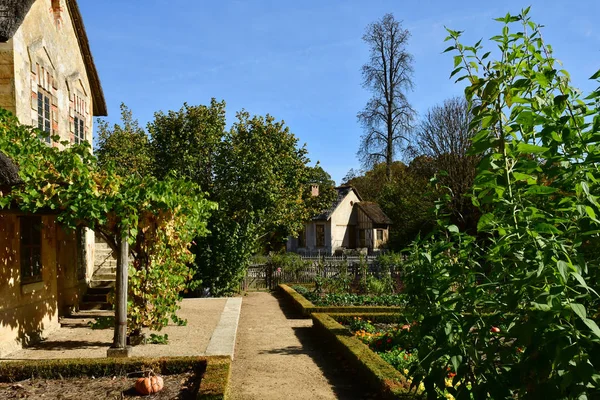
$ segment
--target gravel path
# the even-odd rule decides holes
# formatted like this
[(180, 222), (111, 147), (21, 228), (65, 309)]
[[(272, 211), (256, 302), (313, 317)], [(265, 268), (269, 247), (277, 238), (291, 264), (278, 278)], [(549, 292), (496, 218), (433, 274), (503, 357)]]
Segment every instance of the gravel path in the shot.
[[(140, 357), (191, 356), (204, 354), (214, 330), (218, 323), (227, 300), (226, 298), (208, 299), (184, 299), (181, 304), (181, 308), (176, 314), (181, 318), (187, 320), (187, 326), (178, 326), (171, 323), (157, 334), (168, 334), (169, 340), (169, 345), (149, 344), (133, 347), (131, 356)], [(45, 359), (68, 358), (104, 358), (108, 349), (112, 343), (113, 333), (112, 328), (95, 330), (88, 327), (67, 328), (63, 327), (50, 334), (47, 340), (11, 354), (4, 358), (9, 359)]]
[(365, 399), (374, 398), (345, 366), (313, 332), (311, 319), (300, 319), (275, 295), (263, 292), (250, 292), (243, 300), (231, 377), (231, 399), (236, 400), (301, 399)]

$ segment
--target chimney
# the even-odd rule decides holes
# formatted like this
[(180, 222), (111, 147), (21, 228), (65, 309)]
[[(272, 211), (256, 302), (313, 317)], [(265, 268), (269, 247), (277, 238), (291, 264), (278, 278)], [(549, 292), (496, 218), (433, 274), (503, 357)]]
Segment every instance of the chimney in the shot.
[(314, 198), (315, 197), (319, 196), (319, 185), (315, 184), (314, 183), (311, 187), (311, 194)]

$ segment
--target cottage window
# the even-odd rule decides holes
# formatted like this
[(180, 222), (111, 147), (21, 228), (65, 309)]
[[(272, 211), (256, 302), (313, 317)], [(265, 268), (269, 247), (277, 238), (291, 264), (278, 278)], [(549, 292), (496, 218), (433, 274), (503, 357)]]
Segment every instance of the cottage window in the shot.
[[(51, 134), (51, 114), (50, 97), (48, 93), (40, 87), (38, 89), (38, 129)], [(51, 143), (51, 138), (46, 136), (45, 140), (47, 143)]]
[(84, 120), (82, 116), (76, 115), (74, 118), (74, 138), (75, 144), (79, 144), (84, 143), (86, 139), (85, 136), (85, 129)]
[(41, 221), (41, 217), (31, 216), (20, 217), (20, 253), (21, 275), (21, 284), (37, 282), (42, 280), (41, 247), (42, 238)]
[(316, 225), (316, 246), (319, 247), (324, 247), (325, 245), (325, 225), (321, 224), (317, 224), (319, 225)]
[(377, 232), (377, 240), (379, 241), (383, 241), (383, 231), (382, 229), (378, 229)]

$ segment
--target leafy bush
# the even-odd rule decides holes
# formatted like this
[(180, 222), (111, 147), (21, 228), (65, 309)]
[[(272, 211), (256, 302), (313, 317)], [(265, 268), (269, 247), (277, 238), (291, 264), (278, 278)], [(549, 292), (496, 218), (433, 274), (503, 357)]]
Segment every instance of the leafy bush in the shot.
[(308, 267), (312, 263), (309, 261), (303, 260), (301, 256), (297, 254), (293, 253), (275, 253), (270, 256), (268, 261), (273, 271), (285, 272), (294, 275), (296, 281), (299, 280), (300, 273)]
[(377, 263), (379, 267), (382, 271), (388, 271), (391, 273), (400, 273), (402, 270), (403, 261), (403, 257), (402, 253), (394, 252), (387, 252), (380, 254), (377, 258)]
[[(54, 210), (58, 222), (67, 229), (90, 228), (105, 239), (116, 254), (120, 253), (119, 243), (126, 234), (130, 245), (130, 254), (134, 260), (129, 269), (128, 328), (130, 333), (137, 334), (146, 326), (159, 331), (170, 319), (177, 320), (176, 312), (179, 308), (180, 292), (188, 288), (192, 276), (189, 265), (194, 259), (188, 248), (193, 237), (205, 235), (207, 218), (217, 205), (205, 199), (198, 185), (168, 176), (162, 181), (149, 177), (132, 176), (119, 176), (108, 166), (101, 171), (87, 143), (72, 146), (67, 142), (60, 143), (64, 150), (44, 144), (40, 139), (49, 134), (19, 124), (17, 119), (7, 111), (0, 109), (0, 149), (18, 165), (20, 176), (25, 183), (0, 196), (0, 208), (17, 207), (22, 211), (34, 213)], [(55, 135), (52, 140), (60, 140)]]
[[(596, 99), (600, 97), (600, 89), (584, 99), (569, 84), (569, 74), (560, 67), (542, 38), (539, 26), (528, 18), (528, 8), (519, 15), (509, 15), (499, 19), (504, 25), (501, 34), (490, 39), (500, 47), (500, 61), (489, 61), (490, 52), (482, 54), (481, 41), (471, 47), (460, 44), (460, 32), (450, 30), (448, 39), (455, 42), (446, 50), (455, 52), (453, 75), (465, 73), (457, 79), (468, 81), (466, 93), (478, 132), (473, 139), (472, 154), (481, 156), (472, 196), (472, 203), (482, 214), (477, 226), (478, 236), (460, 232), (456, 226), (447, 224), (445, 216), (438, 214), (438, 229), (431, 237), (415, 243), (408, 253), (405, 274), (408, 309), (419, 323), (411, 331), (418, 346), (419, 367), (410, 368), (416, 384), (423, 381), (428, 396), (433, 398), (446, 390), (456, 398), (599, 398), (600, 391), (600, 331), (598, 327), (600, 303), (599, 237), (600, 153), (599, 139), (600, 116)], [(444, 382), (449, 367), (456, 373), (449, 389)], [(591, 78), (600, 78), (600, 71)]]

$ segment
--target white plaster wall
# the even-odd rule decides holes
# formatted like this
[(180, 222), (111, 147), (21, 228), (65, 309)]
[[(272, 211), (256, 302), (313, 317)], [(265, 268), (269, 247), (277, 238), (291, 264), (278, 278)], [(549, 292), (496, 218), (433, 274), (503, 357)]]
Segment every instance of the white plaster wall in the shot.
[(348, 246), (347, 239), (345, 243), (344, 238), (348, 225), (356, 224), (355, 217), (352, 212), (353, 208), (353, 204), (360, 201), (354, 191), (350, 191), (334, 211), (330, 218), (331, 227), (333, 227), (331, 234), (331, 247), (332, 251), (340, 247)]

